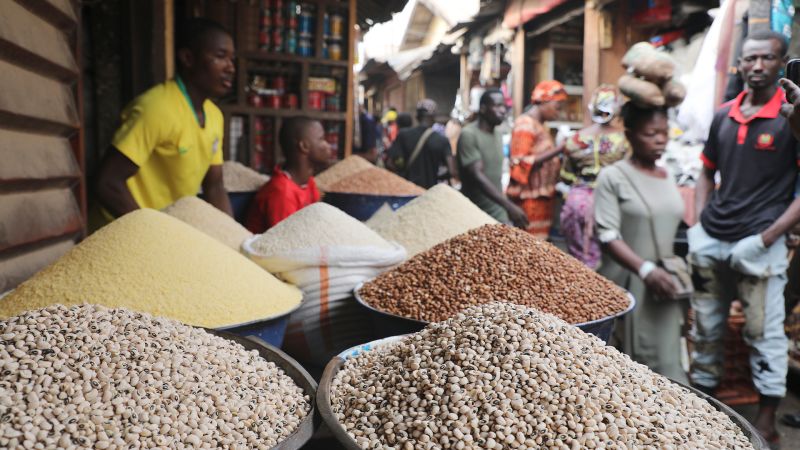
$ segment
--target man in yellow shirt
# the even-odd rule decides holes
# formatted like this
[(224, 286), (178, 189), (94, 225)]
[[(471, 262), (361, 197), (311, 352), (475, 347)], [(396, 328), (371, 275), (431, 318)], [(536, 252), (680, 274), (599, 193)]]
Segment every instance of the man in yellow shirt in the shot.
[(122, 113), (122, 124), (114, 136), (97, 176), (96, 194), (107, 222), (138, 208), (162, 209), (182, 197), (197, 195), (201, 186), (206, 199), (219, 209), (231, 215), (232, 211), (229, 199), (223, 185), (222, 164), (222, 145), (224, 122), (221, 110), (208, 99), (223, 96), (231, 89), (235, 73), (233, 39), (222, 26), (207, 19), (193, 19), (182, 28), (177, 41), (178, 77), (153, 87), (132, 101)]

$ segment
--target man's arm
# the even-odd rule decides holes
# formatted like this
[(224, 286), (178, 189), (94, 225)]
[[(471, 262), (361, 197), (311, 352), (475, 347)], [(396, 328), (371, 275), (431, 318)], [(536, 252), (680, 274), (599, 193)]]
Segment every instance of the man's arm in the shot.
[(501, 192), (500, 192), (483, 172), (483, 162), (480, 159), (464, 167), (465, 174), (474, 180), (482, 191), (491, 199), (502, 206), (507, 211), (512, 222), (515, 226), (523, 228), (528, 226), (528, 220), (524, 211), (512, 202)]
[(99, 168), (95, 186), (95, 193), (101, 205), (115, 217), (119, 217), (127, 213), (140, 208), (134, 199), (125, 182), (136, 173), (140, 168), (114, 147), (110, 146)]
[(800, 221), (800, 196), (794, 200), (783, 214), (769, 227), (764, 232), (760, 233), (765, 247), (769, 247), (790, 230)]
[(715, 172), (714, 170), (704, 166), (701, 171), (695, 187), (695, 215), (699, 218), (703, 210), (707, 204), (710, 196), (714, 188), (714, 178)]
[(212, 165), (209, 168), (202, 182), (203, 192), (208, 202), (220, 210), (233, 217), (233, 214), (229, 197), (224, 187), (223, 180), (222, 165)]

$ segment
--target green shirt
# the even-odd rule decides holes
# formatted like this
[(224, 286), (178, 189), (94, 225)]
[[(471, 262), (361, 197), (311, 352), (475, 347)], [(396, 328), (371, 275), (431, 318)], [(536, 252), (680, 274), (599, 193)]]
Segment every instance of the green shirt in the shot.
[(483, 161), (483, 172), (496, 188), (502, 194), (502, 165), (503, 161), (502, 146), (502, 138), (500, 133), (496, 128), (493, 133), (488, 133), (480, 129), (477, 121), (467, 125), (463, 128), (457, 144), (457, 159), (462, 179), (462, 193), (481, 209), (501, 223), (509, 223), (509, 217), (505, 208), (490, 198), (481, 188), (476, 181), (467, 175), (463, 168), (477, 161)]

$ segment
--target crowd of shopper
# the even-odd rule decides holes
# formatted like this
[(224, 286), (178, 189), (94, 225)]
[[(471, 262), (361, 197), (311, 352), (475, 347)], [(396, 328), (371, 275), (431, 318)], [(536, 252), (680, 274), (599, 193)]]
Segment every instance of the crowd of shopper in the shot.
[[(506, 120), (507, 108), (501, 90), (485, 90), (475, 119), (463, 127), (456, 150), (457, 173), (450, 163), (447, 142), (431, 129), (435, 106), (425, 101), (418, 105), (418, 126), (400, 132), (389, 149), (389, 167), (424, 187), (444, 180), (434, 175), (439, 168), (448, 167), (448, 176), (458, 176), (463, 194), (498, 221), (522, 228), (541, 240), (550, 238), (559, 180), (569, 186), (560, 212), (559, 231), (570, 254), (632, 293), (638, 302), (634, 310), (618, 323), (614, 343), (634, 359), (660, 373), (713, 395), (723, 375), (723, 342), (730, 305), (735, 298), (743, 302), (746, 324), (742, 335), (749, 346), (753, 382), (760, 395), (759, 410), (754, 425), (771, 444), (779, 442), (775, 427), (777, 407), (786, 390), (788, 345), (783, 326), (785, 315), (783, 295), (788, 265), (784, 236), (800, 219), (800, 201), (794, 200), (798, 169), (797, 137), (800, 133), (800, 119), (791, 106), (800, 100), (800, 89), (778, 76), (786, 61), (786, 41), (781, 35), (769, 32), (752, 34), (744, 42), (738, 68), (747, 88), (717, 111), (702, 156), (704, 168), (697, 182), (695, 206), (700, 221), (688, 230), (690, 268), (673, 251), (675, 236), (684, 217), (685, 204), (672, 174), (659, 163), (669, 141), (670, 126), (668, 109), (642, 99), (622, 105), (622, 98), (615, 86), (603, 85), (595, 91), (588, 109), (592, 124), (577, 131), (557, 146), (546, 123), (557, 120), (568, 96), (563, 85), (553, 80), (539, 82), (531, 94), (531, 106), (514, 120), (511, 132), (508, 187), (502, 190), (503, 152), (499, 125)], [(683, 328), (689, 306), (694, 312), (690, 371), (686, 373), (681, 359)]]

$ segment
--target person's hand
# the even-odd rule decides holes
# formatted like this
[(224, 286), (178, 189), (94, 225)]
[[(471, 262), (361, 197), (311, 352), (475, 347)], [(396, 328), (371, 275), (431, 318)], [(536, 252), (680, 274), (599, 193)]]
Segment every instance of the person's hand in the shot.
[(529, 223), (526, 213), (519, 207), (517, 205), (511, 204), (507, 210), (510, 219), (513, 225), (519, 228), (526, 229)]
[(768, 269), (768, 262), (764, 256), (768, 251), (761, 234), (755, 234), (738, 241), (731, 250), (730, 259), (731, 267), (738, 271), (748, 275), (760, 276)]
[(676, 296), (678, 289), (670, 275), (663, 269), (659, 267), (653, 270), (644, 280), (646, 286), (656, 297), (664, 299), (672, 299)]
[(788, 103), (781, 106), (781, 114), (786, 117), (790, 125), (791, 130), (796, 139), (800, 140), (800, 88), (795, 83), (788, 79), (783, 78), (779, 81), (781, 86), (785, 92)]

